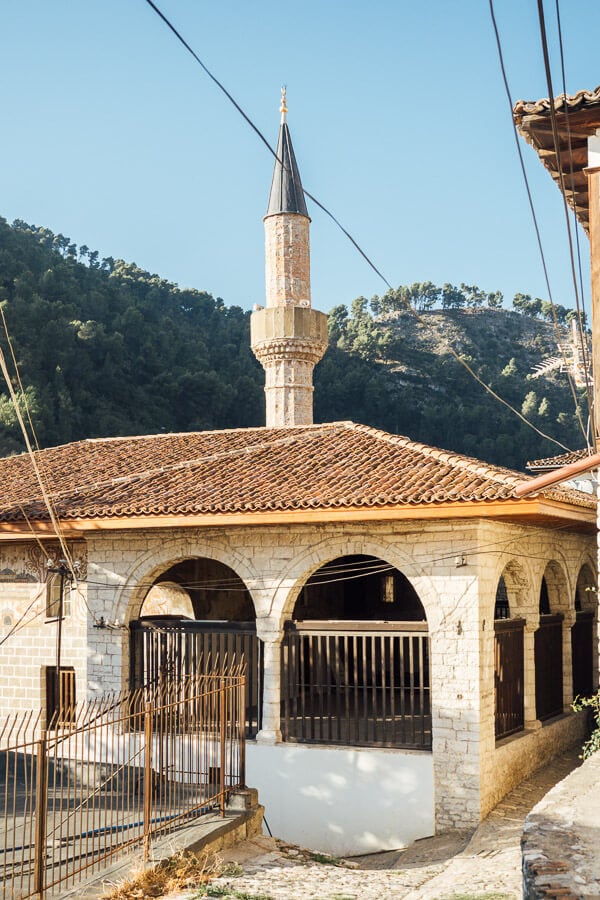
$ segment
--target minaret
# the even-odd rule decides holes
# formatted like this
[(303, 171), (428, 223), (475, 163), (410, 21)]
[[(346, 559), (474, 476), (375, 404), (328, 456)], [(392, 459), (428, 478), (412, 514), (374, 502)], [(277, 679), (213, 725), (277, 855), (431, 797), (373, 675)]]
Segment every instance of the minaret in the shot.
[(266, 415), (267, 428), (313, 424), (313, 392), (312, 377), (314, 366), (322, 358), (327, 346), (327, 318), (325, 314), (311, 308), (310, 275), (309, 218), (286, 119), (286, 90), (282, 88), (281, 122), (274, 170), (267, 212), (265, 218), (266, 290), (266, 308), (255, 310), (251, 317), (251, 347), (265, 371)]

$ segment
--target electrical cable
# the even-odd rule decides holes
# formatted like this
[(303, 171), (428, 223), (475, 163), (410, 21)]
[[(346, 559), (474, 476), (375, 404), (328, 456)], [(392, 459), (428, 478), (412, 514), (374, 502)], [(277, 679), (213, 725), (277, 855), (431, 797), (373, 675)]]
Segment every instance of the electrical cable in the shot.
[(59, 525), (52, 503), (45, 486), (29, 437), (7, 367), (4, 353), (0, 347), (0, 367), (9, 391), (10, 397), (25, 441), (28, 454), (45, 504), (47, 508), (52, 525), (59, 542), (62, 551), (74, 578), (76, 578), (74, 566), (67, 547), (60, 530)]
[[(10, 629), (9, 632), (0, 639), (0, 646), (2, 646), (12, 635), (26, 625), (21, 625), (21, 624), (31, 609), (42, 597), (47, 587), (44, 584), (19, 618)], [(41, 611), (33, 617), (34, 618), (41, 613)]]
[[(435, 327), (420, 316), (407, 301), (402, 300), (408, 311), (425, 327), (432, 331), (455, 359), (471, 376), (482, 387), (494, 398), (515, 414), (522, 422), (530, 427), (540, 436), (568, 452), (569, 448), (539, 429), (508, 402), (499, 395), (477, 375), (471, 367), (454, 349), (445, 337), (441, 335)], [(284, 168), (288, 168), (268, 142), (266, 138), (225, 87), (208, 68), (176, 28), (152, 0), (145, 1), (159, 17), (233, 105), (258, 136), (278, 163)], [(393, 290), (392, 286), (358, 243), (342, 225), (332, 212), (319, 201), (308, 191), (304, 189), (304, 194), (326, 213), (352, 243), (374, 272), (379, 276), (389, 289)], [(576, 414), (580, 420), (585, 440), (586, 436), (575, 397)]]
[[(555, 319), (555, 309), (550, 284), (549, 275), (538, 222), (532, 195), (527, 175), (519, 138), (512, 113), (513, 107), (512, 97), (508, 81), (500, 37), (495, 14), (493, 0), (489, 0), (489, 7), (496, 43), (501, 71), (506, 94), (509, 103), (512, 129), (525, 187), (533, 222), (545, 280), (547, 290), (553, 313), (553, 319)], [(575, 413), (585, 440), (588, 446), (587, 432), (583, 424), (580, 412), (576, 393), (564, 355), (561, 350), (567, 374), (568, 381), (575, 406)]]
[[(584, 331), (584, 322), (586, 318), (585, 303), (585, 295), (583, 279), (582, 257), (577, 216), (577, 202), (575, 189), (573, 155), (567, 98), (564, 52), (559, 0), (555, 0), (555, 5), (558, 33), (564, 106), (565, 124), (567, 135), (571, 190), (573, 201), (575, 224), (575, 233), (579, 280), (579, 295), (575, 294), (577, 309), (577, 320), (581, 349), (589, 410), (592, 410), (593, 404), (589, 389), (591, 368), (588, 347)], [(596, 437), (593, 433), (592, 445), (596, 446)], [(581, 309), (579, 302), (581, 296)]]
[[(26, 395), (21, 379), (11, 339), (9, 333), (6, 319), (2, 305), (0, 303), (0, 315), (1, 315), (8, 346), (10, 351), (19, 387), (34, 440), (36, 448), (39, 452), (40, 449), (30, 413)], [(27, 525), (44, 556), (46, 556), (46, 549), (41, 541), (23, 507), (17, 503)]]
[[(581, 323), (581, 312), (570, 218), (569, 210), (566, 195), (566, 188), (562, 164), (560, 143), (554, 98), (554, 92), (553, 88), (543, 4), (543, 0), (537, 0), (538, 15), (545, 73), (549, 99), (549, 107), (552, 130), (552, 135), (559, 178), (559, 182), (563, 203), (567, 233), (572, 276), (578, 320)], [(586, 377), (586, 386), (589, 414), (592, 414), (591, 400)], [(572, 150), (570, 150), (571, 166), (571, 175), (573, 180), (572, 159)], [(565, 91), (565, 111), (567, 107)]]

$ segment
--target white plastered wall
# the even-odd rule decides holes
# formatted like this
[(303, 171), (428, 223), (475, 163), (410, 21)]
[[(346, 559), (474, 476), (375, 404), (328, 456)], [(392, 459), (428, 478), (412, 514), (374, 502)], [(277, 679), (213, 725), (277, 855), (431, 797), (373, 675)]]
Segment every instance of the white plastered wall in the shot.
[(288, 841), (336, 856), (376, 852), (404, 847), (417, 839), (434, 833), (433, 774), (432, 754), (425, 752), (283, 744), (269, 746), (250, 742), (247, 748), (247, 779), (249, 784), (259, 787), (259, 800), (265, 806), (267, 822), (272, 833)]

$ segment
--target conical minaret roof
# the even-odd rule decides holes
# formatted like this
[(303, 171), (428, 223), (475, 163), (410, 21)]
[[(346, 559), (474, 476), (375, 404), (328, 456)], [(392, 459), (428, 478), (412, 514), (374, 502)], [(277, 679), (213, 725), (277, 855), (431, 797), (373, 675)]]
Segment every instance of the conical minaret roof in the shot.
[(275, 164), (266, 216), (276, 215), (283, 213), (296, 213), (309, 218), (300, 177), (293, 149), (289, 130), (286, 119), (287, 112), (285, 88), (282, 92), (281, 115), (281, 123), (277, 148), (277, 159)]

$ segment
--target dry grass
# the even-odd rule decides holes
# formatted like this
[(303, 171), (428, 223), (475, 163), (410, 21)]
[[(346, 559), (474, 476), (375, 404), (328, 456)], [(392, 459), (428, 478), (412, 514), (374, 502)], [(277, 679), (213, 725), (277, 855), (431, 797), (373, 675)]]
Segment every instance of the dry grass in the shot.
[(116, 887), (109, 893), (104, 895), (105, 900), (148, 900), (165, 896), (170, 893), (187, 889), (197, 888), (221, 874), (222, 866), (220, 858), (214, 853), (207, 853), (197, 856), (183, 850), (153, 869), (147, 869), (136, 874)]

